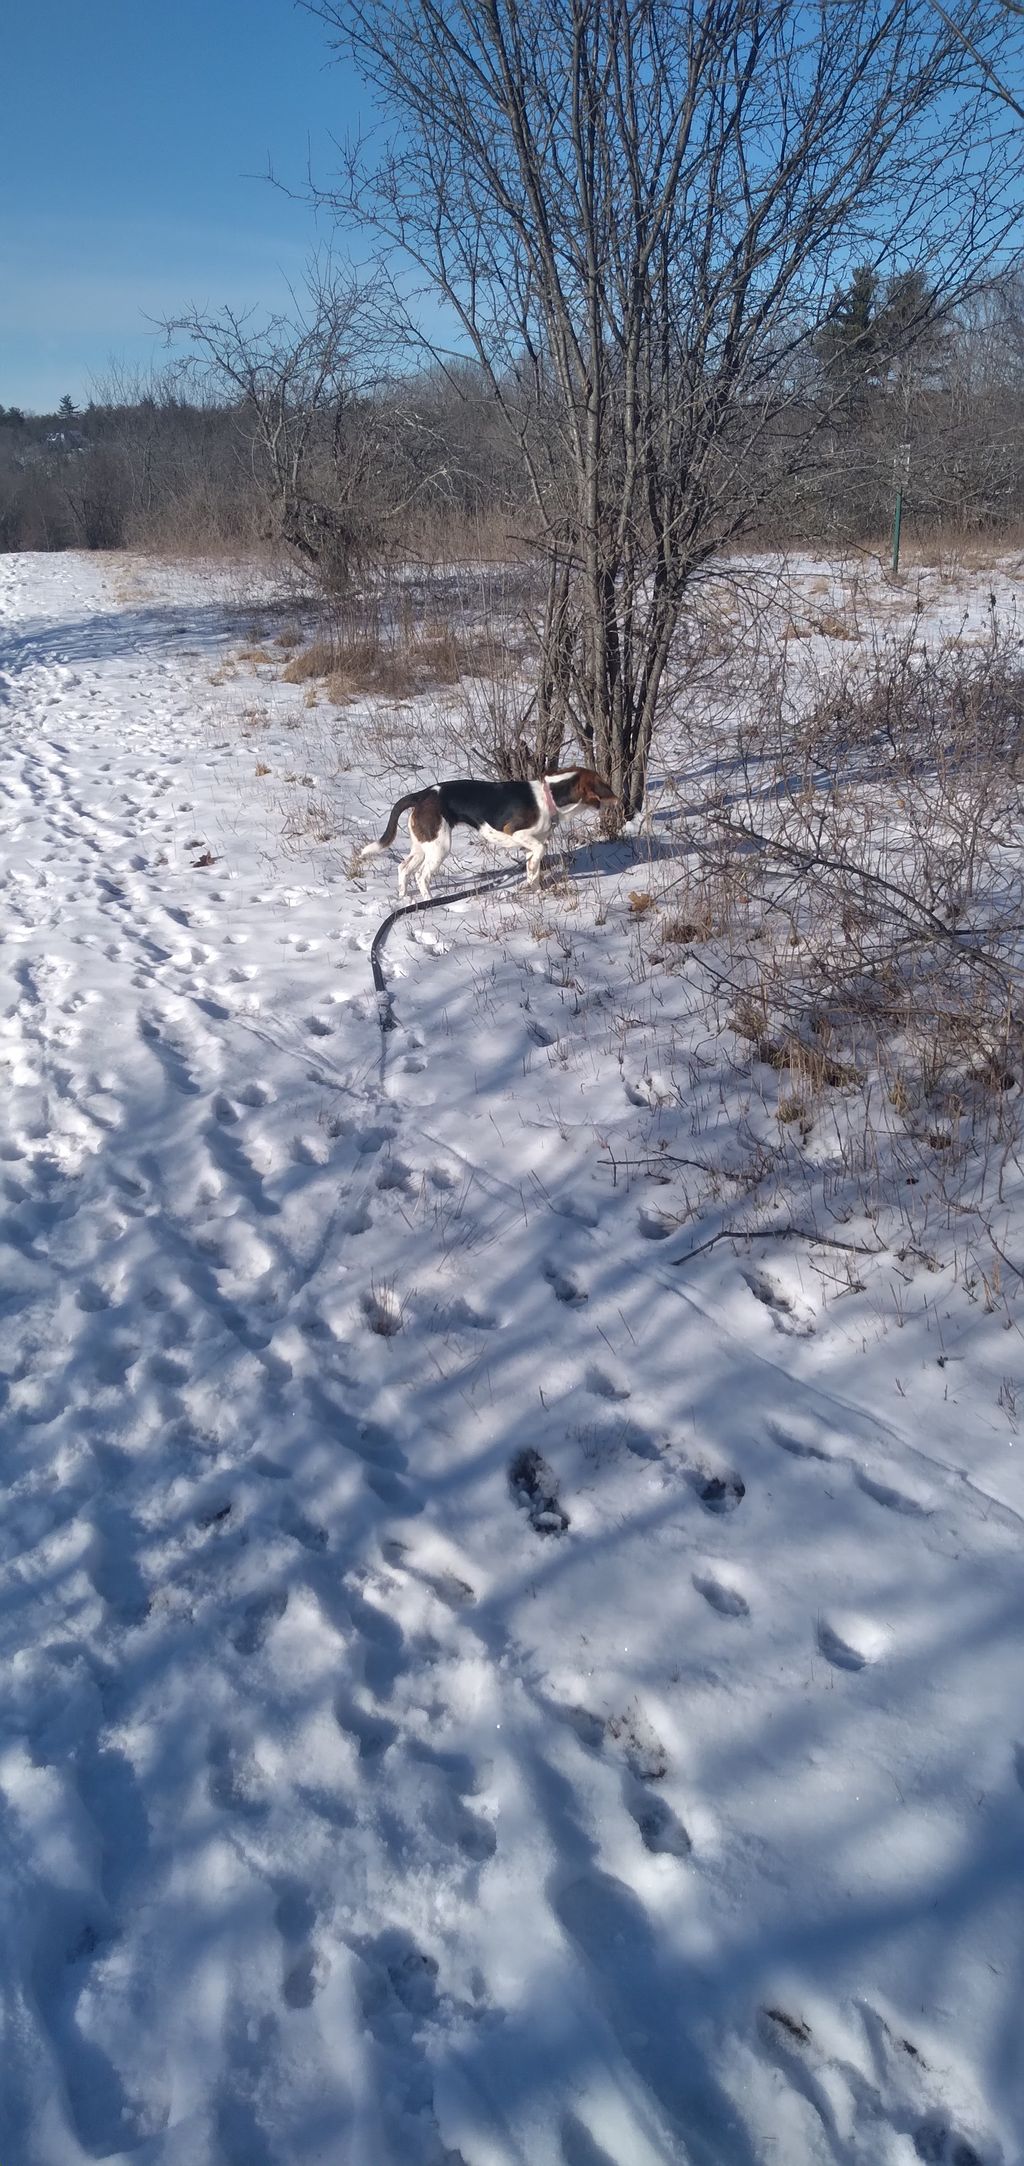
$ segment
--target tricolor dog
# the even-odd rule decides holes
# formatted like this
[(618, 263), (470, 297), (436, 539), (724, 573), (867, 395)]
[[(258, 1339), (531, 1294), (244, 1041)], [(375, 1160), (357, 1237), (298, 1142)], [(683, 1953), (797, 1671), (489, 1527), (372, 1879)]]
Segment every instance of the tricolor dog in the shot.
[(575, 809), (616, 803), (615, 792), (593, 769), (574, 769), (531, 780), (503, 782), (469, 779), (443, 782), (405, 796), (393, 805), (383, 835), (357, 852), (356, 865), (392, 846), (401, 816), (407, 812), (411, 849), (399, 867), (398, 894), (404, 899), (410, 875), (414, 875), (422, 898), (429, 899), (429, 882), (450, 853), (453, 827), (467, 825), (493, 844), (526, 853), (526, 886), (538, 886), (545, 844), (558, 819)]

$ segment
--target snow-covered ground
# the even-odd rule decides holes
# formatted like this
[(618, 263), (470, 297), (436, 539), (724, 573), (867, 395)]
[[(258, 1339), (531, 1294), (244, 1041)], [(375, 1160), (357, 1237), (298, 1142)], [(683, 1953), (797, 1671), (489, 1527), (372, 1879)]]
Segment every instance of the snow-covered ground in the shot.
[[(337, 741), (301, 692), (227, 666), (242, 637), (223, 594), (184, 575), (75, 557), (0, 558), (0, 1331), (4, 1394), (0, 1571), (0, 2158), (5, 2166), (308, 2166), (1014, 2166), (1024, 2155), (1024, 1580), (1020, 1333), (1006, 1288), (972, 1299), (952, 1256), (919, 1254), (847, 1208), (833, 1250), (794, 1239), (696, 1249), (728, 1223), (728, 1162), (753, 1146), (755, 1095), (709, 1034), (697, 970), (652, 965), (629, 850), (594, 844), (537, 900), (508, 892), (410, 920), (387, 950), (398, 1028), (382, 1041), (367, 953), (394, 886), (381, 867), (354, 886), (320, 804), (368, 836), (393, 794), (354, 711)], [(718, 1199), (695, 1224), (681, 1204), (689, 1168), (715, 1158)], [(661, 853), (685, 852), (685, 824), (665, 823)]]

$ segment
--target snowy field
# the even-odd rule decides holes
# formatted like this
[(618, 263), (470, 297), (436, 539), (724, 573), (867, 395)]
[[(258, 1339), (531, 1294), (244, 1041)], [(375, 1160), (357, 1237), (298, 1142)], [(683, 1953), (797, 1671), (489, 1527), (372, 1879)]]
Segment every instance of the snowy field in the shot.
[[(1, 2166), (676, 2166), (1015, 2166), (1024, 2156), (1024, 1483), (1017, 1415), (1024, 1360), (1013, 1288), (967, 1283), (954, 1235), (928, 1249), (848, 1196), (816, 1245), (776, 1225), (751, 1244), (724, 1240), (750, 1151), (779, 1143), (778, 1076), (711, 1027), (698, 964), (660, 966), (641, 894), (684, 870), (689, 823), (670, 814), (634, 846), (587, 838), (538, 899), (510, 890), (409, 920), (386, 951), (398, 1027), (382, 1041), (367, 950), (394, 893), (393, 858), (353, 884), (344, 864), (433, 753), (383, 772), (367, 715), (315, 706), (245, 648), (245, 614), (214, 581), (118, 560), (0, 557), (0, 1150), (3, 1509), (0, 1516)], [(819, 1200), (839, 1122), (784, 1141)], [(1006, 1173), (1001, 1245), (1020, 1257), (1023, 1214)], [(447, 868), (454, 880), (487, 866), (467, 840)], [(949, 617), (987, 608), (988, 573)]]

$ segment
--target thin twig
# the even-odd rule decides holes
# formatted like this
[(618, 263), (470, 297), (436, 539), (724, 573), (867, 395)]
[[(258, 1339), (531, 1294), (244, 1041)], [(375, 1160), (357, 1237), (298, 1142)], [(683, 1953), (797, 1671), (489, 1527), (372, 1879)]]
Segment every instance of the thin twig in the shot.
[(877, 1255), (886, 1252), (886, 1243), (862, 1244), (825, 1235), (815, 1230), (789, 1224), (784, 1226), (764, 1229), (748, 1228), (729, 1228), (720, 1230), (703, 1243), (687, 1251), (685, 1255), (671, 1260), (673, 1267), (685, 1264), (701, 1256), (723, 1240), (781, 1239), (790, 1238), (804, 1240), (812, 1244), (864, 1255)]

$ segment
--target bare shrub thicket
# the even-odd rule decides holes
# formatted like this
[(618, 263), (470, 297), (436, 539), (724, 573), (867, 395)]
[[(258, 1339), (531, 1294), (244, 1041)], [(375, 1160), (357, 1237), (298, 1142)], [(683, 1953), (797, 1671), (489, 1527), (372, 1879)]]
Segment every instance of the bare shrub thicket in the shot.
[[(382, 154), (356, 152), (320, 206), (368, 222), (427, 279), (471, 351), (517, 453), (550, 576), (536, 714), (542, 743), (553, 706), (633, 814), (642, 802), (652, 736), (684, 600), (696, 571), (820, 465), (827, 424), (848, 405), (849, 381), (823, 364), (821, 337), (834, 318), (840, 270), (863, 259), (885, 287), (883, 346), (889, 373), (981, 280), (1017, 219), (1015, 137), (1003, 142), (957, 27), (969, 28), (971, 51), (1000, 60), (1009, 40), (1005, 12), (989, 3), (856, 8), (821, 0), (807, 12), (754, 0), (421, 0), (316, 0), (316, 8), (360, 67), (394, 125)], [(394, 282), (391, 311), (421, 340), (427, 335), (401, 281)]]
[[(385, 707), (406, 707), (431, 694), (430, 757), (503, 778), (536, 772), (529, 722), (533, 698), (530, 681), (537, 654), (536, 618), (543, 601), (529, 568), (509, 565), (410, 577), (384, 566), (370, 583), (321, 601), (314, 636), (291, 652), (282, 670), (284, 682), (309, 685), (311, 694), (342, 706), (358, 701), (374, 712), (370, 735), (380, 765), (389, 773), (408, 764), (410, 729), (384, 716)], [(548, 764), (556, 766), (560, 740)]]
[(1019, 841), (1024, 810), (1024, 647), (1018, 635), (1002, 633), (994, 616), (988, 641), (926, 651), (918, 623), (852, 657), (844, 650), (794, 688), (791, 652), (774, 666), (708, 819), (698, 865), (664, 899), (661, 943), (721, 943), (699, 961), (723, 1024), (733, 1029), (744, 1057), (780, 1072), (779, 1121), (796, 1123), (809, 1139), (829, 1094), (855, 1093), (858, 1119), (828, 1115), (849, 1169), (872, 1204), (896, 1200), (909, 1213), (919, 1184), (940, 1198), (965, 1245), (991, 1242), (1008, 1165), (1024, 1171), (1024, 920)]

